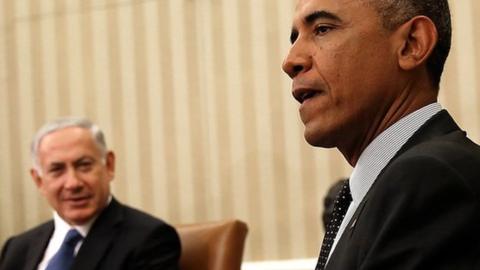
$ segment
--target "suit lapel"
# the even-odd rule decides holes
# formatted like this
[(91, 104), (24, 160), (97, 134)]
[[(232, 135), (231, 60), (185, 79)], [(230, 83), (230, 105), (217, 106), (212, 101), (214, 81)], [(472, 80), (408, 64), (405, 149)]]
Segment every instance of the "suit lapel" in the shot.
[(378, 179), (381, 178), (383, 173), (393, 160), (406, 151), (414, 146), (430, 139), (456, 131), (460, 131), (460, 129), (445, 109), (436, 114), (417, 130), (414, 134), (401, 148), (380, 173), (370, 189), (365, 196), (349, 222), (338, 242), (336, 247), (331, 256), (329, 263), (332, 262), (332, 264), (327, 264), (327, 270), (329, 265), (335, 265), (334, 261), (336, 261), (338, 253), (346, 248), (349, 240), (355, 231), (355, 227), (356, 223), (364, 209), (369, 198), (370, 191), (373, 189)]
[[(368, 199), (368, 197), (365, 197), (365, 198), (360, 204), (357, 208), (354, 214), (345, 229), (344, 235), (346, 235), (349, 239), (354, 231), (357, 220), (361, 214), (363, 210)], [(342, 236), (341, 239), (343, 236), (342, 234)]]
[(382, 170), (379, 174), (357, 209), (348, 225), (349, 226), (345, 229), (349, 231), (349, 237), (353, 233), (353, 229), (355, 224), (357, 220), (364, 208), (369, 197), (370, 192), (374, 187), (378, 179), (382, 177), (383, 173), (396, 158), (403, 153), (414, 146), (430, 139), (443, 135), (456, 131), (461, 130), (451, 117), (446, 110), (442, 110), (433, 116), (415, 132), (412, 136), (400, 149), (395, 155)]
[(430, 119), (420, 128), (414, 134), (402, 147), (396, 154), (389, 163), (389, 164), (397, 157), (406, 151), (414, 146), (423, 142), (439, 136), (444, 135), (456, 131), (460, 131), (460, 129), (453, 119), (445, 109), (436, 114)]
[(36, 244), (32, 244), (26, 252), (28, 253), (26, 257), (28, 259), (25, 263), (25, 269), (32, 270), (37, 269), (38, 265), (42, 259), (45, 251), (49, 242), (49, 240), (54, 230), (54, 225), (53, 220), (47, 223), (38, 231), (33, 240)]
[(113, 198), (109, 205), (101, 214), (95, 222), (83, 243), (76, 257), (72, 270), (91, 270), (95, 269), (111, 245), (120, 228), (121, 222), (123, 219), (123, 215), (122, 206)]
[(379, 178), (381, 178), (384, 172), (395, 159), (409, 149), (423, 142), (439, 136), (440, 136), (456, 131), (460, 131), (460, 129), (451, 117), (446, 110), (442, 110), (433, 116), (414, 133), (411, 138), (407, 140), (407, 141), (394, 156), (382, 170), (377, 177), (375, 181), (369, 191), (365, 196), (357, 210), (354, 215), (354, 217), (358, 217), (363, 209), (367, 200), (369, 196), (370, 191), (374, 188), (375, 184)]

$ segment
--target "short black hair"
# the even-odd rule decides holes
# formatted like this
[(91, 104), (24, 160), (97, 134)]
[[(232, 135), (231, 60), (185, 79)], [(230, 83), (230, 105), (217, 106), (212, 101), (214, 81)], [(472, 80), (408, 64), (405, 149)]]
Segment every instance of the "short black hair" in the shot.
[(451, 20), (449, 5), (447, 0), (368, 0), (367, 2), (374, 7), (379, 14), (384, 27), (389, 30), (393, 30), (414, 17), (422, 15), (431, 19), (435, 25), (438, 33), (438, 41), (435, 47), (427, 61), (427, 70), (434, 86), (439, 89), (440, 80), (444, 67), (445, 63), (451, 47), (451, 37), (452, 33)]

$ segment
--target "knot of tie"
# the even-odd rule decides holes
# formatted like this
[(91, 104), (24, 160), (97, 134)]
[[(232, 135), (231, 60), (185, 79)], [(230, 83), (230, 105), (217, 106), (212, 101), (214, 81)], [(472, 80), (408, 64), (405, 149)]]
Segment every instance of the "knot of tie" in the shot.
[(67, 233), (64, 239), (64, 243), (71, 246), (75, 246), (83, 237), (78, 231), (74, 229), (70, 229)]
[(83, 237), (78, 231), (74, 229), (70, 229), (67, 233), (58, 252), (52, 257), (47, 266), (45, 270), (68, 270), (71, 266), (75, 257), (74, 253), (75, 247), (79, 241), (83, 239)]
[(329, 255), (336, 236), (342, 222), (344, 218), (350, 203), (351, 203), (352, 199), (349, 186), (349, 181), (347, 180), (344, 184), (341, 190), (337, 196), (334, 203), (334, 207), (333, 211), (332, 216), (327, 226), (320, 253), (319, 259), (315, 270), (323, 270), (328, 260)]

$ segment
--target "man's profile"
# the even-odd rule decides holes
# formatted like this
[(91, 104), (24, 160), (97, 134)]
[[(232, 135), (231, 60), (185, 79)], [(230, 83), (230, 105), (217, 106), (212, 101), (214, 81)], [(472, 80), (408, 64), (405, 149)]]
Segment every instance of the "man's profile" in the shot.
[(450, 49), (451, 39), (450, 11), (447, 0), (297, 0), (290, 37), (291, 47), (283, 63), (283, 70), (292, 78), (292, 94), (300, 104), (299, 113), (305, 128), (304, 135), (307, 142), (314, 146), (338, 149), (354, 169), (337, 201), (321, 247), (316, 270), (431, 269), (480, 269), (480, 235), (477, 228), (480, 220), (480, 147), (469, 139), (437, 100), (443, 68)]

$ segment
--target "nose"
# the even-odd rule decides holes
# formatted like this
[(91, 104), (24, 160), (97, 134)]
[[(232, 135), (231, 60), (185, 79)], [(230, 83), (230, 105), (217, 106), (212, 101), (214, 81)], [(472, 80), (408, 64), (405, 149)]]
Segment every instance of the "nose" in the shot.
[(77, 174), (77, 172), (73, 169), (69, 169), (65, 176), (64, 188), (66, 189), (73, 190), (77, 190), (81, 188), (83, 184), (82, 181)]
[(307, 71), (311, 69), (312, 65), (312, 59), (308, 52), (308, 48), (300, 43), (300, 40), (297, 40), (292, 46), (282, 65), (283, 71), (288, 74), (291, 79), (295, 78), (299, 74)]

